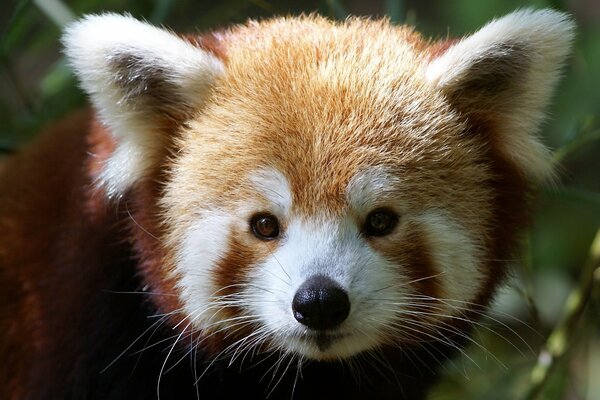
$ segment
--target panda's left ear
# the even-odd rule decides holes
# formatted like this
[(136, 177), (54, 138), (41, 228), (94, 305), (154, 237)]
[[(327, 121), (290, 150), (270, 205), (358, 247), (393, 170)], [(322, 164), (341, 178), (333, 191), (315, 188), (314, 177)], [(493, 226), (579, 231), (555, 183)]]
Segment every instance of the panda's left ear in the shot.
[(109, 196), (118, 196), (147, 176), (164, 155), (169, 132), (166, 127), (181, 123), (201, 108), (206, 100), (215, 81), (223, 73), (223, 63), (215, 56), (171, 32), (137, 20), (127, 15), (104, 14), (88, 16), (68, 26), (63, 37), (66, 55), (83, 88), (88, 94), (102, 121), (110, 130), (116, 142), (116, 148), (103, 167), (98, 181)]
[(574, 24), (567, 14), (545, 9), (537, 11), (531, 10), (520, 10), (491, 22), (473, 34), (451, 45), (440, 55), (435, 56), (426, 67), (426, 79), (441, 91), (452, 105), (464, 115), (494, 128), (494, 142), (502, 153), (526, 176), (535, 181), (544, 180), (553, 173), (546, 148), (537, 139), (536, 134), (544, 115), (544, 108), (548, 103), (554, 87), (560, 76), (560, 71), (569, 53), (574, 35)]

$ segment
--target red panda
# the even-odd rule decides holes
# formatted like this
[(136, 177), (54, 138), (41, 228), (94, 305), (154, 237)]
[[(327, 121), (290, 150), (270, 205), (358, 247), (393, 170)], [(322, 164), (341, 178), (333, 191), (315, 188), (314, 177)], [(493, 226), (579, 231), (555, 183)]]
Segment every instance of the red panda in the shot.
[(408, 27), (391, 25), (387, 20), (350, 19), (336, 23), (315, 15), (264, 20), (202, 35), (179, 35), (120, 14), (89, 15), (67, 27), (63, 39), (66, 55), (93, 106), (53, 126), (4, 166), (0, 181), (0, 397), (7, 399), (102, 399), (361, 398), (422, 399), (436, 378), (436, 368), (468, 343), (470, 329), (507, 275), (507, 263), (517, 255), (520, 235), (528, 224), (533, 188), (553, 175), (548, 152), (536, 136), (545, 108), (570, 48), (574, 26), (568, 15), (550, 10), (520, 10), (489, 23), (472, 35), (456, 40), (428, 41)]

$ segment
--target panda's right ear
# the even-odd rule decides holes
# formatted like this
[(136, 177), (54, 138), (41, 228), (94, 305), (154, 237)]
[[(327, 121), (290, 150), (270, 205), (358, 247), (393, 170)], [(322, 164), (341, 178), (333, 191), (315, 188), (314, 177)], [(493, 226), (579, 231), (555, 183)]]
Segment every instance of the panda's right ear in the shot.
[(109, 196), (119, 196), (141, 179), (145, 178), (164, 155), (167, 133), (163, 128), (173, 122), (180, 123), (203, 106), (215, 81), (222, 74), (224, 67), (223, 62), (209, 52), (168, 31), (137, 20), (127, 15), (104, 14), (88, 16), (67, 26), (63, 39), (66, 55), (83, 88), (87, 92), (103, 123), (109, 128), (116, 142), (116, 149), (103, 167), (99, 181)]
[(501, 18), (492, 21), (476, 32), (452, 44), (443, 52), (430, 61), (426, 70), (426, 77), (448, 100), (461, 113), (476, 120), (484, 121), (495, 127), (493, 141), (499, 150), (525, 176), (535, 182), (544, 182), (553, 177), (553, 166), (548, 151), (537, 137), (537, 132), (544, 118), (544, 109), (549, 101), (553, 90), (561, 75), (561, 69), (570, 54), (575, 28), (572, 18), (567, 14), (548, 9), (540, 10), (525, 9), (516, 11)]

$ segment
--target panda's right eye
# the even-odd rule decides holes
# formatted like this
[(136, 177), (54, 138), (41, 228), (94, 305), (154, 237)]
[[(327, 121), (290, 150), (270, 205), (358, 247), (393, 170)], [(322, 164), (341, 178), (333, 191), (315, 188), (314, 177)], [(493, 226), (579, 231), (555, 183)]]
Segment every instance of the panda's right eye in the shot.
[(254, 235), (258, 238), (265, 241), (272, 240), (278, 237), (280, 232), (279, 223), (276, 217), (270, 214), (257, 214), (251, 219), (250, 223), (250, 227)]
[(368, 236), (373, 237), (381, 237), (390, 234), (394, 229), (398, 222), (398, 216), (393, 211), (383, 208), (372, 211), (367, 217), (362, 231)]

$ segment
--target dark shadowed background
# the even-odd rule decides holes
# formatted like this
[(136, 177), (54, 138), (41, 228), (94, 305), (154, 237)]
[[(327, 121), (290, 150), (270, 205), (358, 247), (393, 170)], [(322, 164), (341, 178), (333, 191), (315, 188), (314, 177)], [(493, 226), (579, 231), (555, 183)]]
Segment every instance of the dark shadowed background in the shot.
[(163, 24), (179, 31), (203, 30), (256, 18), (315, 11), (339, 20), (349, 15), (389, 16), (394, 22), (411, 24), (428, 37), (458, 36), (471, 32), (492, 18), (522, 7), (552, 7), (573, 13), (578, 25), (577, 42), (549, 111), (550, 116), (542, 130), (543, 137), (561, 163), (559, 185), (542, 188), (535, 225), (523, 244), (523, 258), (515, 263), (515, 274), (510, 284), (501, 294), (490, 317), (482, 323), (462, 358), (445, 364), (442, 370), (443, 379), (431, 395), (431, 399), (600, 399), (600, 268), (600, 236), (594, 249), (592, 243), (600, 225), (600, 0), (529, 1), (517, 0), (374, 0), (370, 1), (350, 0), (234, 0), (212, 1), (172, 0), (23, 0), (0, 2), (0, 161), (30, 140), (43, 125), (85, 104), (85, 98), (66, 65), (59, 43), (61, 28), (66, 22), (83, 14), (106, 11), (127, 12), (156, 24)]

